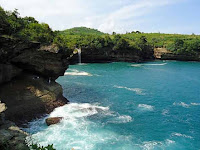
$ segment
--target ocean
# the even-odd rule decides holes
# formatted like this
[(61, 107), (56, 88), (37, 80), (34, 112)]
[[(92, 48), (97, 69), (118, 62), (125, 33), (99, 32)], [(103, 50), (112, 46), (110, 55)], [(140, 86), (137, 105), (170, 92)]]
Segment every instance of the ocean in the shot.
[[(70, 102), (70, 104), (57, 108), (49, 115), (31, 122), (25, 130), (33, 135), (26, 138), (31, 140), (31, 142), (45, 146), (52, 143), (57, 150), (151, 150), (200, 150), (200, 62), (155, 61), (144, 63), (127, 63), (123, 62), (94, 64), (84, 64), (70, 65), (69, 69), (65, 72), (65, 76), (59, 77), (56, 81), (63, 86), (63, 94)], [(48, 127), (44, 122), (46, 117), (65, 117), (59, 124)]]

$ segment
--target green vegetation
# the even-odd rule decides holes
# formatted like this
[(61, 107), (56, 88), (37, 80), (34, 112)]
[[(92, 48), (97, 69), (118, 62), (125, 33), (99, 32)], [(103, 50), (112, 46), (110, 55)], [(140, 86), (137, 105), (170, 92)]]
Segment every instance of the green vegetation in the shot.
[(10, 35), (8, 36), (24, 39), (22, 40), (36, 41), (40, 42), (45, 45), (45, 44), (49, 44), (53, 41), (54, 35), (53, 31), (51, 29), (48, 25), (48, 24), (41, 23), (41, 24), (32, 17), (23, 17), (25, 18), (20, 17), (20, 16), (17, 10), (11, 11), (5, 11), (1, 6), (0, 9), (0, 34), (3, 35)]
[(130, 53), (144, 56), (152, 53), (153, 48), (161, 47), (166, 48), (176, 54), (188, 55), (193, 56), (199, 55), (200, 51), (200, 36), (192, 34), (192, 35), (169, 34), (155, 33), (142, 33), (138, 31), (124, 34), (116, 34), (114, 31), (112, 35), (103, 33), (97, 30), (84, 27), (77, 27), (69, 29), (62, 31), (52, 31), (48, 24), (40, 23), (32, 17), (20, 17), (20, 16), (17, 10), (11, 11), (6, 11), (0, 7), (0, 34), (23, 39), (24, 40), (37, 41), (44, 45), (56, 44), (60, 50), (71, 54), (75, 48), (81, 48), (86, 50), (89, 52), (95, 52), (99, 54), (106, 54), (111, 51), (118, 54), (130, 54)]
[(65, 30), (61, 32), (60, 33), (60, 34), (67, 35), (104, 35), (104, 33), (99, 31), (98, 30), (84, 27), (73, 27), (75, 28)]
[(171, 51), (175, 54), (190, 55), (196, 55), (200, 53), (200, 35), (193, 35), (195, 34), (190, 35), (172, 34), (153, 33), (147, 33), (134, 32), (130, 33), (124, 34), (122, 36), (132, 41), (134, 41), (142, 37), (143, 36), (145, 36), (147, 40), (152, 45), (157, 48), (162, 48), (160, 47), (166, 48)]
[(36, 145), (38, 144), (34, 144), (30, 146), (30, 149), (33, 150), (57, 150), (53, 148), (53, 144), (51, 145), (45, 146), (47, 147)]

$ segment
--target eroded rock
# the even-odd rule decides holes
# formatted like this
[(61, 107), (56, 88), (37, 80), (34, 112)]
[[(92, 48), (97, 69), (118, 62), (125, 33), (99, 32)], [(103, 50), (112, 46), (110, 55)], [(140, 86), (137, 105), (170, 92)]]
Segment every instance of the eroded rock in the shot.
[(60, 123), (60, 121), (64, 118), (62, 117), (50, 117), (52, 118), (47, 118), (45, 121), (48, 126)]

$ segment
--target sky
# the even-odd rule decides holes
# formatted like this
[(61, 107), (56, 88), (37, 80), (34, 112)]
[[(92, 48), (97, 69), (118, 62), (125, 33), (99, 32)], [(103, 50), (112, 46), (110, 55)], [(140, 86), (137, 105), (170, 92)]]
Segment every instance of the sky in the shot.
[(173, 33), (186, 34), (200, 34), (200, 0), (0, 0), (0, 5), (6, 10), (12, 10), (17, 9), (21, 16), (31, 16), (35, 18), (40, 22), (48, 23), (53, 30), (63, 30), (75, 27), (86, 26), (84, 27), (94, 28), (106, 33), (113, 33), (111, 32), (124, 33), (134, 31), (149, 32)]

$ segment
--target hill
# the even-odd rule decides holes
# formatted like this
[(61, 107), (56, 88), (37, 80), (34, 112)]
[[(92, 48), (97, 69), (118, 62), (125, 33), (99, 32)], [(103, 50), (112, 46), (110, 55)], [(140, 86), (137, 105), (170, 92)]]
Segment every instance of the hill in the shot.
[(59, 33), (63, 35), (103, 35), (106, 33), (101, 32), (96, 29), (89, 28), (85, 27), (74, 27), (74, 28), (63, 30), (65, 31), (60, 31)]

